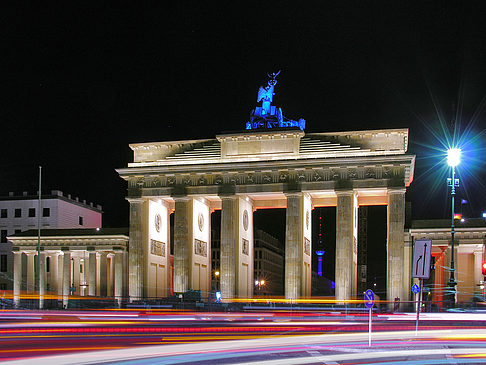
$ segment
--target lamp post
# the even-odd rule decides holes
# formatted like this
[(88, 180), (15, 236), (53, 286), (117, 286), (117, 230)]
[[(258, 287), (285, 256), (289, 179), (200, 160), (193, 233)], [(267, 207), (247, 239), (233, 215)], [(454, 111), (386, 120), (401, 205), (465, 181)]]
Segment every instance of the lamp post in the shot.
[(455, 177), (455, 168), (460, 162), (461, 150), (457, 148), (452, 148), (447, 151), (447, 162), (451, 169), (451, 177), (447, 179), (447, 183), (451, 188), (451, 209), (452, 213), (451, 222), (451, 254), (450, 273), (450, 277), (448, 285), (450, 290), (451, 299), (450, 301), (453, 307), (455, 307), (456, 301), (456, 292), (455, 287), (457, 284), (455, 280), (455, 273), (454, 252), (455, 248), (454, 241), (455, 230), (454, 219), (455, 211), (454, 213), (455, 192), (455, 188), (459, 186), (459, 179)]

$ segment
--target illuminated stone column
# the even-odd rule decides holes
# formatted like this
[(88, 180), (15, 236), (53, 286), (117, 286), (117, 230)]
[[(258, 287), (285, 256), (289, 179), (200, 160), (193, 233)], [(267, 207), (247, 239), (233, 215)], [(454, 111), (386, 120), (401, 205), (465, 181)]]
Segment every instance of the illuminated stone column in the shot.
[(406, 297), (405, 290), (409, 290), (404, 285), (403, 275), (404, 271), (404, 235), (405, 213), (405, 189), (388, 189), (388, 196), (387, 223), (387, 299), (390, 303), (394, 302), (395, 298), (402, 300)]
[(63, 283), (64, 277), (63, 272), (64, 274), (63, 260), (64, 260), (63, 256), (62, 251), (58, 254), (57, 258), (58, 262), (58, 267), (57, 286), (57, 292), (59, 297), (63, 297)]
[(186, 197), (175, 198), (174, 235), (174, 292), (185, 293), (189, 288), (190, 262), (189, 254), (190, 256), (192, 253), (192, 232), (193, 228), (192, 223), (192, 202), (190, 198)]
[(221, 226), (220, 257), (220, 287), (222, 298), (226, 299), (230, 299), (235, 296), (236, 288), (236, 254), (237, 242), (234, 241), (237, 239), (236, 228), (238, 224), (237, 215), (237, 196), (229, 196), (227, 197), (222, 197)]
[(64, 255), (63, 256), (63, 275), (62, 290), (63, 302), (63, 306), (66, 310), (68, 307), (68, 301), (70, 292), (69, 291), (71, 283), (71, 252), (68, 250), (63, 250)]
[(81, 283), (80, 262), (80, 257), (78, 256), (79, 252), (76, 252), (76, 256), (72, 256), (73, 266), (73, 276), (72, 281), (73, 285), (75, 288), (75, 294), (77, 295), (81, 295), (80, 285)]
[(100, 255), (100, 283), (99, 281), (100, 287), (100, 296), (108, 296), (107, 289), (107, 276), (109, 268), (107, 266), (107, 252), (101, 252)]
[(58, 258), (59, 253), (55, 252), (49, 255), (50, 259), (50, 267), (49, 276), (50, 274), (49, 280), (50, 290), (52, 293), (56, 293), (58, 289)]
[(35, 289), (35, 276), (34, 259), (35, 253), (33, 252), (26, 252), (27, 262), (27, 292), (33, 292)]
[(22, 277), (22, 252), (20, 251), (13, 251), (14, 256), (14, 260), (13, 283), (13, 295), (14, 305), (17, 307), (20, 303), (20, 296)]
[(89, 270), (88, 278), (89, 282), (88, 283), (88, 295), (93, 296), (97, 295), (96, 294), (96, 289), (97, 269), (96, 271), (97, 253), (94, 251), (90, 251), (89, 254), (89, 266), (88, 270)]
[(46, 281), (46, 255), (45, 251), (40, 251), (39, 254), (39, 284), (38, 288), (39, 302), (39, 309), (43, 309), (44, 305), (44, 300)]
[(344, 300), (351, 299), (353, 295), (356, 295), (357, 287), (357, 213), (358, 206), (356, 194), (351, 190), (345, 191), (336, 191), (337, 197), (336, 228), (336, 254), (335, 277), (335, 294), (336, 300)]
[(482, 246), (481, 249), (476, 249), (474, 252), (474, 278), (475, 292), (481, 293), (480, 285), (479, 287), (480, 282), (483, 282), (482, 268), (481, 267), (483, 261), (483, 257)]
[(130, 208), (129, 257), (128, 261), (129, 279), (129, 293), (130, 301), (142, 299), (143, 295), (144, 260), (143, 259), (143, 228), (146, 219), (144, 209), (144, 199), (135, 199), (129, 198)]
[(118, 305), (120, 307), (123, 293), (123, 275), (122, 271), (123, 261), (123, 252), (119, 251), (115, 251), (114, 260), (114, 295)]

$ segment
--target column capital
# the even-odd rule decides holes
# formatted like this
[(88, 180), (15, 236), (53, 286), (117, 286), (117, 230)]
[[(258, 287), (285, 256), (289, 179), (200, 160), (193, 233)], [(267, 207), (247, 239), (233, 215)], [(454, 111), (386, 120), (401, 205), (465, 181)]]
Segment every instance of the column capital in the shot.
[(335, 190), (335, 194), (338, 196), (353, 196), (357, 194), (357, 192), (355, 190), (351, 189), (342, 189), (344, 190), (338, 189), (340, 190)]
[(406, 192), (406, 188), (388, 188), (387, 191), (388, 195), (397, 194), (405, 194)]
[(175, 202), (189, 202), (192, 198), (192, 197), (185, 195), (181, 196), (173, 196), (174, 203)]
[(223, 194), (219, 194), (219, 196), (222, 201), (225, 200), (230, 200), (234, 201), (239, 198), (237, 197), (239, 196), (232, 194), (227, 194), (229, 195)]
[(296, 192), (284, 192), (284, 194), (288, 200), (289, 197), (303, 197), (305, 193), (300, 191)]
[(141, 198), (126, 197), (126, 200), (131, 204), (135, 204), (139, 203), (140, 204), (144, 202), (145, 200), (146, 199), (139, 197)]

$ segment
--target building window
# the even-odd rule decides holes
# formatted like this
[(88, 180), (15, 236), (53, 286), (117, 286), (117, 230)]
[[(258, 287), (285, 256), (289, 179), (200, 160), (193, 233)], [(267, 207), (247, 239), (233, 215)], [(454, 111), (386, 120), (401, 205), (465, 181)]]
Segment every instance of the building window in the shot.
[(1, 209), (0, 217), (2, 218), (6, 218), (8, 217), (7, 210), (8, 209)]
[(80, 226), (84, 225), (83, 217), (81, 216), (79, 216), (79, 225), (82, 225)]
[(7, 286), (6, 283), (0, 283), (0, 290), (7, 290)]
[(0, 254), (0, 271), (3, 272), (7, 272), (7, 256), (6, 254), (2, 254), (1, 256)]
[(35, 208), (29, 208), (28, 216), (31, 217), (35, 217)]
[(7, 241), (7, 230), (1, 230), (1, 235), (0, 242), (2, 243), (6, 243)]
[(43, 208), (43, 217), (50, 217), (50, 208)]
[(14, 217), (16, 218), (20, 218), (21, 216), (21, 210), (20, 208), (16, 208), (14, 212)]
[(50, 272), (50, 257), (46, 257), (46, 272)]

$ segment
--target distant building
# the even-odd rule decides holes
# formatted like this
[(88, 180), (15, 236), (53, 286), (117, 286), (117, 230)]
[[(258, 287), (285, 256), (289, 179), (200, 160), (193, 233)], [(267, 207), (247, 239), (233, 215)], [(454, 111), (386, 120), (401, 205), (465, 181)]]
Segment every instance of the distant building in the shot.
[(284, 296), (284, 261), (285, 257), (283, 248), (279, 240), (260, 229), (256, 229), (254, 232), (254, 247), (255, 253), (254, 272), (255, 286), (254, 295), (262, 295), (273, 296), (277, 295)]
[[(128, 228), (97, 228), (95, 229), (42, 229), (41, 234), (40, 245), (41, 249), (40, 254), (42, 259), (40, 267), (42, 287), (41, 293), (54, 295), (61, 299), (64, 306), (68, 306), (68, 299), (70, 295), (83, 296), (98, 296), (115, 298), (120, 302), (127, 293)], [(10, 237), (14, 258), (14, 303), (20, 304), (20, 294), (37, 292), (36, 285), (37, 278), (36, 269), (37, 245), (38, 241), (37, 230), (29, 230)], [(149, 295), (167, 296), (169, 290), (159, 293), (151, 293), (151, 288), (147, 288)], [(166, 255), (165, 247), (160, 247), (160, 253)]]
[[(284, 251), (279, 240), (264, 231), (259, 229), (255, 229), (254, 234), (254, 255), (255, 259), (254, 264), (254, 295), (258, 296), (262, 295), (269, 296), (274, 296), (276, 295), (283, 296), (284, 292)], [(213, 229), (211, 243), (212, 284), (211, 286), (213, 291), (220, 291), (220, 233), (218, 229)]]
[[(8, 196), (0, 196), (0, 290), (12, 290), (13, 266), (12, 244), (7, 241), (7, 237), (29, 230), (38, 229), (38, 196), (35, 194), (29, 195), (28, 192), (23, 192), (22, 195), (16, 195), (11, 191)], [(54, 190), (49, 194), (42, 195), (41, 200), (41, 229), (91, 228), (101, 228), (102, 224), (102, 207), (85, 201), (80, 201), (79, 198), (72, 198), (70, 194), (66, 196), (60, 191)]]
[[(450, 277), (451, 245), (451, 219), (442, 219), (440, 220), (416, 220), (411, 222), (411, 227), (405, 230), (405, 244), (406, 258), (410, 264), (406, 269), (404, 276), (408, 289), (413, 283), (411, 276), (411, 255), (413, 255), (413, 241), (421, 239), (432, 239), (432, 257), (431, 264), (432, 268), (430, 278), (424, 281), (424, 299), (431, 303), (436, 307), (442, 307), (446, 300), (447, 283)], [(463, 222), (455, 220), (455, 274), (457, 297), (457, 302), (466, 304), (472, 302), (474, 295), (481, 295), (484, 291), (484, 279), (481, 272), (481, 264), (486, 258), (485, 248), (486, 244), (486, 219), (467, 219)]]

